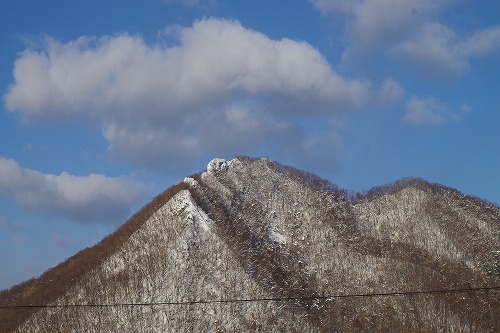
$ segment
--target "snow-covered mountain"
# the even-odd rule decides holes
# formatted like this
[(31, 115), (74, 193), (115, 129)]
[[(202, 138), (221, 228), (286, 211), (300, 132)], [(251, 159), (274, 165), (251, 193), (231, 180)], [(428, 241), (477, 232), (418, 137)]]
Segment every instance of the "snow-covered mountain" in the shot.
[[(500, 240), (500, 208), (452, 189), (417, 179), (407, 179), (360, 194), (351, 194), (316, 176), (264, 159), (241, 157), (229, 161), (214, 159), (209, 163), (206, 171), (192, 176), (155, 198), (118, 230), (95, 246), (83, 251), (37, 278), (0, 293), (0, 332), (15, 332), (500, 332)], [(9, 308), (11, 305), (52, 305), (53, 306)]]

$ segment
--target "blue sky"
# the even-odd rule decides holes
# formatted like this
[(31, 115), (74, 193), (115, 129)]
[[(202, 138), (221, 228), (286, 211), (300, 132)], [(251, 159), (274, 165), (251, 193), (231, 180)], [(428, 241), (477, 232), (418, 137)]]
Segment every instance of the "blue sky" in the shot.
[(0, 3), (0, 84), (2, 91), (0, 121), (0, 290), (37, 275), (109, 234), (152, 197), (192, 173), (202, 170), (213, 157), (231, 158), (237, 155), (262, 156), (315, 173), (346, 189), (361, 191), (408, 176), (421, 177), (500, 204), (500, 2), (492, 0), (298, 0), (276, 1), (172, 0), (120, 0), (54, 1), (15, 0)]

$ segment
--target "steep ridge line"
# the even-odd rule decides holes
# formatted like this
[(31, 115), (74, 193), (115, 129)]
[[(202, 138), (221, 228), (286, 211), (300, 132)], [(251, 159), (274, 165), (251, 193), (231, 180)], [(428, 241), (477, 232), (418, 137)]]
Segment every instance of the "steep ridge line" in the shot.
[[(139, 318), (143, 323), (151, 322), (146, 318), (163, 318), (160, 327), (188, 331), (196, 328), (262, 330), (288, 330), (349, 332), (382, 331), (391, 330), (421, 332), (447, 327), (456, 332), (496, 332), (500, 330), (500, 321), (490, 313), (500, 307), (500, 301), (496, 294), (500, 279), (499, 235), (500, 208), (421, 180), (404, 180), (392, 187), (386, 186), (370, 195), (353, 195), (318, 177), (268, 160), (239, 157), (230, 161), (215, 159), (207, 167), (207, 171), (187, 178), (155, 199), (117, 231), (92, 248), (85, 250), (43, 275), (44, 279), (34, 280), (17, 287), (17, 294), (1, 292), (35, 305), (50, 305), (51, 300), (60, 299), (54, 306), (77, 305), (68, 298), (60, 298), (70, 286), (78, 287), (81, 276), (90, 267), (101, 265), (128, 243), (140, 245), (140, 260), (128, 268), (127, 260), (116, 258), (122, 269), (113, 271), (117, 264), (108, 264), (105, 277), (96, 276), (95, 282), (105, 282), (108, 288), (128, 288), (119, 298), (109, 290), (87, 306), (108, 308), (124, 306), (131, 309), (87, 314), (85, 318), (98, 320), (95, 325), (126, 325)], [(35, 326), (34, 307), (26, 308), (6, 308), (0, 311), (0, 325), (6, 325), (7, 318), (20, 322), (30, 315)], [(197, 305), (201, 306), (176, 313), (166, 309), (133, 311), (132, 308), (154, 305)], [(164, 290), (160, 284), (151, 284), (153, 280), (163, 283), (182, 284), (182, 294), (175, 293), (155, 294), (155, 289)], [(50, 276), (63, 279), (68, 270), (69, 279), (58, 294), (50, 291), (59, 286), (49, 283)], [(168, 202), (176, 201), (175, 209), (150, 217)], [(235, 278), (248, 287), (225, 290), (220, 288), (240, 283)], [(242, 304), (273, 301), (281, 305), (246, 305)], [(73, 318), (81, 325), (86, 322), (76, 311)], [(157, 265), (158, 255), (171, 258)], [(219, 270), (229, 268), (238, 270), (237, 275)], [(228, 304), (230, 310), (216, 308), (217, 304)], [(192, 275), (198, 272), (216, 275), (203, 277)], [(105, 312), (116, 317), (101, 321)], [(220, 271), (205, 269), (209, 262)], [(133, 330), (143, 332), (145, 328), (137, 324)], [(99, 291), (99, 286), (89, 286), (91, 291)], [(165, 276), (148, 276), (148, 271)], [(433, 229), (420, 234), (422, 227)], [(25, 324), (22, 332), (32, 332)], [(173, 240), (168, 248), (165, 237)], [(234, 327), (229, 318), (238, 319)], [(166, 225), (158, 230), (154, 224)], [(224, 283), (230, 277), (233, 284)], [(144, 275), (137, 279), (138, 270)], [(132, 258), (126, 252), (123, 258)], [(10, 311), (10, 317), (1, 315)], [(173, 302), (161, 302), (162, 298)], [(388, 296), (410, 296), (402, 298)]]
[[(339, 232), (343, 239), (346, 246), (352, 251), (371, 256), (392, 258), (396, 260), (402, 260), (416, 267), (421, 266), (426, 267), (431, 272), (437, 272), (435, 281), (427, 281), (428, 276), (420, 274), (417, 281), (424, 286), (463, 288), (463, 285), (481, 284), (485, 282), (489, 285), (493, 281), (485, 281), (483, 276), (466, 266), (439, 257), (435, 258), (422, 249), (412, 247), (405, 243), (397, 242), (385, 242), (363, 234), (357, 229), (353, 215), (349, 212), (351, 205), (355, 203), (347, 195), (346, 191), (340, 190), (315, 176), (311, 176), (293, 168), (284, 167), (265, 159), (260, 161), (252, 160), (251, 163), (263, 163), (269, 168), (282, 173), (296, 181), (303, 184), (315, 184), (315, 188), (324, 189), (330, 193), (336, 195), (336, 199), (343, 203), (347, 210), (344, 214), (332, 216), (328, 220), (337, 227), (344, 225)], [(212, 215), (215, 220), (228, 220), (218, 226), (231, 225), (231, 221), (238, 221), (237, 216), (227, 218), (221, 217), (232, 211), (248, 211), (249, 207), (242, 206), (239, 201), (240, 197), (236, 188), (231, 188), (230, 182), (225, 181), (225, 175), (230, 168), (218, 160), (220, 168), (212, 168), (211, 173), (226, 187), (230, 188), (230, 192), (237, 195), (236, 205), (237, 209), (229, 209), (225, 206), (215, 208), (217, 212)], [(394, 187), (384, 186), (384, 191), (378, 191), (376, 196), (371, 196), (370, 200), (388, 193), (396, 193), (408, 187), (420, 188), (433, 194), (440, 189), (420, 179), (407, 179), (396, 183)], [(316, 324), (321, 323), (321, 318), (331, 317), (329, 311), (322, 306), (317, 306), (315, 311), (311, 312), (312, 307), (308, 304), (304, 308)], [(245, 244), (245, 239), (253, 238), (249, 235), (241, 239), (225, 235), (224, 239), (233, 239), (235, 244), (231, 246), (236, 254), (240, 256), (244, 267), (246, 260), (252, 260), (247, 256), (241, 256), (241, 253), (247, 253), (251, 251), (238, 249), (241, 244)], [(314, 290), (315, 294), (320, 293), (316, 282), (311, 284), (303, 285), (296, 283), (300, 290)], [(450, 302), (450, 309), (455, 313), (459, 313), (463, 310), (461, 304)], [(272, 275), (268, 277), (258, 276), (259, 280), (264, 281), (268, 284), (275, 283)], [(257, 200), (251, 203), (252, 211), (262, 210), (262, 206)], [(207, 201), (211, 203), (228, 202), (219, 197)], [(279, 261), (272, 262), (273, 267), (280, 266)], [(282, 293), (287, 291), (282, 285), (278, 285)], [(215, 209), (207, 205), (204, 210), (211, 211)], [(264, 239), (263, 235), (258, 235), (257, 239)], [(203, 183), (203, 176), (197, 180)], [(294, 269), (295, 273), (300, 272), (300, 269)], [(482, 317), (488, 310), (484, 309)], [(296, 253), (293, 257), (300, 258)], [(274, 254), (273, 259), (279, 258)], [(446, 266), (446, 273), (442, 270)], [(335, 324), (330, 321), (328, 325)], [(281, 281), (286, 280), (281, 276)], [(202, 188), (210, 187), (206, 185)], [(242, 228), (240, 223), (238, 228)], [(464, 314), (470, 319), (468, 314)]]

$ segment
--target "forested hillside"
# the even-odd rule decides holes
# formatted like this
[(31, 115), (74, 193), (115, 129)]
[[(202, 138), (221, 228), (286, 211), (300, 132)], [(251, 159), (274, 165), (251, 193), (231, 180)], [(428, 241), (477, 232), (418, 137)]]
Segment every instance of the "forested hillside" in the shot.
[[(413, 178), (376, 188), (364, 193), (353, 194), (311, 174), (264, 159), (240, 157), (229, 161), (214, 159), (208, 165), (206, 171), (192, 176), (158, 196), (114, 233), (94, 247), (83, 251), (43, 275), (0, 294), (0, 332), (12, 332), (322, 332), (500, 332), (500, 210), (498, 206), (460, 193), (456, 190)], [(28, 307), (32, 304), (52, 307)]]

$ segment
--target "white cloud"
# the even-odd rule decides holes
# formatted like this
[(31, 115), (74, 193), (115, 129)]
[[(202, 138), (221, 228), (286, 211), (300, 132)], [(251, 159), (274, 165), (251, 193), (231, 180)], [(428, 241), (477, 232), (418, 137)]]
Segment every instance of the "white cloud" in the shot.
[(0, 229), (12, 230), (17, 231), (22, 229), (22, 225), (19, 223), (6, 218), (0, 215)]
[(87, 176), (74, 176), (64, 172), (59, 175), (46, 174), (33, 170), (20, 167), (15, 160), (0, 157), (0, 196), (13, 198), (18, 204), (31, 210), (53, 216), (58, 216), (79, 222), (101, 222), (105, 221), (112, 223), (121, 222), (128, 216), (130, 206), (143, 199), (146, 192), (146, 187), (137, 181), (124, 177), (108, 177), (98, 174), (91, 174)]
[(468, 68), (468, 62), (462, 57), (458, 56), (454, 50), (458, 38), (455, 32), (443, 25), (438, 23), (428, 23), (423, 25), (419, 28), (419, 32), (415, 39), (404, 41), (394, 47), (391, 51), (396, 56), (402, 57), (406, 60), (418, 65), (419, 69), (424, 69), (428, 75), (439, 77), (456, 76), (463, 74)]
[(216, 5), (217, 1), (218, 0), (163, 0), (166, 4), (170, 5), (175, 4), (180, 4), (188, 8), (193, 8), (197, 7), (206, 8), (210, 8)]
[(482, 56), (497, 51), (500, 47), (500, 26), (496, 26), (483, 30), (477, 31), (470, 37), (466, 38), (457, 45), (455, 51), (458, 55), (462, 57), (477, 56)]
[(28, 143), (26, 143), (23, 147), (23, 151), (28, 152), (32, 151), (33, 147), (32, 144)]
[(317, 9), (324, 14), (339, 13), (345, 17), (346, 24), (347, 48), (344, 53), (343, 60), (347, 62), (353, 57), (377, 52), (395, 57), (400, 60), (409, 64), (420, 72), (434, 78), (455, 78), (465, 73), (469, 69), (471, 56), (485, 56), (500, 49), (500, 26), (493, 27), (473, 32), (471, 36), (460, 36), (450, 27), (439, 22), (438, 14), (448, 5), (454, 3), (448, 0), (364, 0), (354, 1), (332, 0), (310, 0)]
[(337, 12), (346, 15), (347, 23), (347, 32), (351, 46), (364, 52), (371, 50), (383, 48), (406, 39), (421, 23), (425, 22), (439, 11), (450, 0), (359, 0), (355, 1), (335, 0), (311, 0), (314, 6), (324, 14), (334, 13)]
[(351, 25), (350, 32), (355, 46), (364, 49), (362, 50), (384, 47), (405, 39), (409, 35), (424, 21), (446, 1), (424, 0), (366, 0), (357, 8), (355, 22)]
[(50, 39), (46, 51), (26, 50), (16, 62), (14, 72), (15, 82), (4, 97), (9, 110), (17, 110), (27, 114), (52, 114), (59, 116), (80, 113), (91, 113), (94, 117), (103, 118), (110, 114), (117, 116), (131, 116), (130, 113), (155, 114), (161, 117), (167, 117), (183, 108), (212, 100), (230, 97), (234, 94), (276, 94), (289, 98), (305, 98), (316, 99), (346, 108), (353, 108), (366, 99), (368, 88), (365, 82), (347, 80), (336, 74), (321, 54), (307, 43), (285, 39), (274, 41), (259, 33), (243, 28), (238, 22), (212, 19), (197, 21), (191, 28), (182, 29), (179, 33), (180, 45), (163, 48), (159, 46), (148, 46), (141, 37), (124, 35), (98, 38), (83, 37), (64, 45)]
[(296, 134), (301, 132), (301, 127), (287, 122), (280, 122), (266, 115), (263, 106), (243, 103), (235, 103), (213, 108), (198, 110), (194, 115), (188, 114), (175, 125), (170, 126), (140, 125), (135, 127), (116, 123), (108, 125), (103, 128), (104, 137), (111, 143), (110, 149), (112, 153), (126, 159), (135, 161), (146, 166), (158, 164), (160, 168), (165, 167), (185, 172), (186, 165), (198, 158), (209, 156), (232, 156), (240, 154), (247, 154), (251, 155), (262, 147), (281, 146), (285, 151), (288, 147), (301, 145), (305, 137)]
[(140, 36), (119, 35), (96, 38), (86, 37), (64, 44), (49, 39), (46, 50), (25, 50), (15, 64), (13, 82), (4, 98), (8, 110), (32, 117), (72, 118), (83, 119), (96, 123), (109, 143), (109, 151), (137, 163), (171, 165), (177, 161), (193, 159), (202, 154), (227, 154), (247, 152), (270, 140), (288, 141), (290, 131), (300, 130), (299, 122), (289, 124), (290, 113), (297, 117), (327, 117), (363, 106), (379, 98), (366, 81), (347, 79), (337, 74), (320, 52), (307, 43), (287, 39), (273, 40), (262, 34), (242, 27), (238, 22), (218, 19), (205, 19), (194, 23), (192, 27), (167, 29), (168, 39), (156, 45), (147, 45)]
[(381, 103), (385, 104), (389, 104), (394, 103), (400, 99), (404, 95), (404, 90), (398, 82), (391, 78), (387, 78), (383, 83), (379, 93), (379, 99)]
[(484, 56), (500, 49), (500, 27), (495, 27), (483, 30), (477, 31), (469, 37), (460, 37), (450, 28), (439, 23), (425, 23), (420, 26), (415, 37), (400, 43), (392, 48), (391, 52), (396, 56), (400, 56), (404, 59), (418, 65), (419, 68), (425, 70), (429, 76), (448, 77), (456, 77), (462, 75), (469, 69), (470, 63), (470, 58), (474, 56)]
[(354, 12), (359, 5), (362, 1), (360, 0), (309, 0), (321, 13), (325, 15), (333, 12), (350, 13)]
[(437, 99), (434, 97), (426, 97), (422, 98), (414, 96), (405, 104), (405, 114), (402, 120), (412, 125), (419, 126), (439, 125), (450, 121), (457, 122), (461, 121), (473, 108), (473, 107), (467, 104), (462, 104), (458, 106), (457, 110), (451, 110), (444, 105)]
[(404, 121), (413, 125), (436, 125), (447, 121), (449, 116), (449, 112), (446, 107), (439, 102), (435, 97), (429, 97), (421, 98), (414, 96), (406, 103)]

